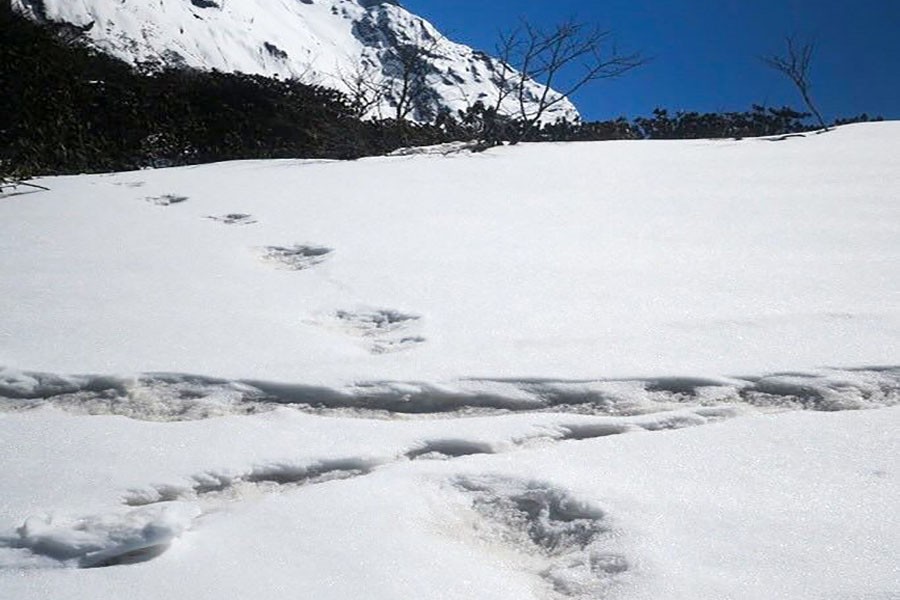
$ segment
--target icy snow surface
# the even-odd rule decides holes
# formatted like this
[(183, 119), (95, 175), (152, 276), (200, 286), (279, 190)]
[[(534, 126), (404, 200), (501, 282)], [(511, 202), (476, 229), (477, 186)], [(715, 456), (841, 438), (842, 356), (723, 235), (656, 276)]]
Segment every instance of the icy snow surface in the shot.
[(898, 598), (900, 395), (898, 282), (900, 278), (900, 125), (883, 122), (781, 140), (626, 142), (517, 146), (475, 154), (445, 148), (352, 162), (262, 161), (40, 180), (53, 191), (0, 196), (0, 443), (0, 598), (356, 598), (889, 599)]

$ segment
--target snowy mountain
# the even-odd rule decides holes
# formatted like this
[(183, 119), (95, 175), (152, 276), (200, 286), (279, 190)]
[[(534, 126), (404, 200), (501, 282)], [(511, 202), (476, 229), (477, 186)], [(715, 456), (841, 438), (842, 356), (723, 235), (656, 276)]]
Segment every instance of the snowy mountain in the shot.
[[(96, 47), (131, 63), (151, 61), (197, 68), (295, 78), (342, 90), (356, 96), (362, 79), (367, 87), (374, 83), (382, 90), (368, 112), (369, 116), (395, 117), (397, 104), (402, 102), (402, 73), (410, 69), (407, 57), (412, 47), (425, 80), (422, 93), (417, 93), (407, 118), (430, 120), (441, 107), (455, 112), (480, 100), (490, 107), (497, 101), (500, 62), (467, 46), (450, 41), (425, 20), (407, 11), (394, 0), (131, 0), (123, 2), (104, 0), (11, 0), (14, 9), (36, 20), (67, 24)], [(577, 119), (577, 109), (566, 99), (549, 109), (544, 120)], [(545, 88), (537, 83), (528, 85), (527, 95), (534, 103)], [(518, 106), (512, 97), (504, 99), (503, 110), (515, 115)]]

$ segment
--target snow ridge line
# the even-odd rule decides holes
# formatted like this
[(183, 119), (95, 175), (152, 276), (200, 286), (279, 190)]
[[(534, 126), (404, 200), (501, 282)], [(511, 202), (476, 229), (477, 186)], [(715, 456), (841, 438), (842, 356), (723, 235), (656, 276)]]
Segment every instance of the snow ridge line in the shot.
[(129, 377), (86, 375), (71, 376), (0, 369), (0, 411), (19, 411), (50, 405), (81, 414), (115, 414), (142, 420), (165, 421), (195, 420), (233, 414), (252, 414), (286, 406), (309, 412), (365, 417), (423, 417), (504, 414), (510, 412), (554, 412), (618, 416), (652, 413), (690, 406), (748, 405), (769, 410), (807, 410), (834, 411), (885, 407), (900, 404), (900, 366), (849, 369), (824, 369), (806, 373), (779, 373), (754, 377), (710, 379), (679, 377), (647, 379), (577, 381), (464, 379), (449, 383), (402, 382), (364, 382), (338, 388), (255, 380), (233, 380), (178, 373), (152, 373)]
[(211, 471), (195, 475), (187, 485), (167, 484), (132, 490), (123, 496), (123, 503), (129, 506), (140, 506), (177, 501), (194, 501), (204, 499), (233, 499), (240, 496), (240, 488), (253, 485), (268, 491), (288, 489), (369, 475), (378, 468), (419, 460), (449, 460), (471, 456), (500, 454), (529, 448), (536, 445), (569, 441), (581, 441), (637, 432), (654, 432), (700, 426), (738, 416), (741, 412), (728, 407), (699, 409), (637, 418), (622, 422), (613, 422), (608, 420), (555, 423), (540, 433), (511, 439), (488, 441), (449, 436), (422, 440), (392, 456), (377, 458), (348, 457), (323, 459), (301, 464), (280, 462), (264, 465), (240, 474)]

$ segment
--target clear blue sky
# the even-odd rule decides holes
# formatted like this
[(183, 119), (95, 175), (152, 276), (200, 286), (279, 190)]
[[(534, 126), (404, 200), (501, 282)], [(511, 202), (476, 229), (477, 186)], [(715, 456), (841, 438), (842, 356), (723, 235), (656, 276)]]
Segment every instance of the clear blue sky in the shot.
[(781, 75), (764, 66), (757, 57), (783, 51), (785, 35), (793, 34), (817, 41), (811, 76), (814, 99), (827, 120), (866, 112), (900, 120), (900, 0), (400, 0), (407, 9), (426, 18), (450, 38), (486, 51), (493, 51), (498, 30), (513, 28), (522, 18), (547, 27), (571, 17), (613, 31), (620, 50), (638, 50), (653, 58), (652, 63), (620, 79), (599, 82), (573, 98), (587, 120), (599, 120), (620, 116), (648, 115), (656, 105), (675, 110), (719, 111), (748, 109), (752, 103), (801, 107), (801, 100), (789, 82)]

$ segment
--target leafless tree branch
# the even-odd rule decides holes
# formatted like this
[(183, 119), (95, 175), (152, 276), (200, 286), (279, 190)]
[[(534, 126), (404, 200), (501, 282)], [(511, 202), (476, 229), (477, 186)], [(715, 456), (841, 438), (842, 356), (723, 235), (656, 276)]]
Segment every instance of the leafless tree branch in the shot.
[(380, 118), (380, 109), (386, 94), (387, 85), (382, 75), (371, 62), (362, 61), (355, 64), (353, 68), (346, 71), (338, 67), (337, 79), (341, 81), (347, 91), (351, 106), (355, 115), (359, 118), (370, 116), (377, 111)]
[(428, 59), (436, 55), (440, 40), (436, 38), (425, 44), (409, 44), (399, 45), (394, 51), (397, 70), (394, 80), (397, 85), (393, 86), (393, 92), (395, 103), (395, 117), (398, 122), (407, 118), (417, 107), (430, 90), (426, 79), (432, 68)]
[(815, 49), (813, 42), (799, 43), (794, 35), (786, 37), (786, 55), (773, 55), (762, 57), (762, 61), (771, 68), (783, 74), (790, 79), (800, 93), (806, 105), (815, 116), (823, 129), (828, 129), (823, 118), (811, 99), (811, 86), (809, 78), (810, 67)]
[[(645, 64), (648, 60), (639, 53), (620, 54), (614, 46), (607, 50), (612, 37), (611, 31), (591, 27), (570, 18), (547, 31), (524, 21), (519, 28), (500, 35), (498, 49), (502, 63), (510, 66), (510, 73), (504, 71), (500, 79), (505, 83), (507, 75), (515, 81), (507, 94), (502, 87), (497, 109), (509, 94), (514, 94), (518, 105), (517, 117), (522, 123), (522, 140), (532, 134), (550, 109), (592, 82), (619, 77)], [(531, 84), (539, 82), (544, 88), (537, 100), (529, 95)], [(563, 72), (570, 74), (574, 69), (578, 73), (561, 89), (557, 90)]]

